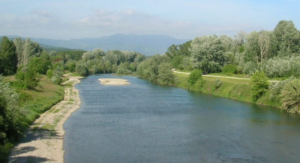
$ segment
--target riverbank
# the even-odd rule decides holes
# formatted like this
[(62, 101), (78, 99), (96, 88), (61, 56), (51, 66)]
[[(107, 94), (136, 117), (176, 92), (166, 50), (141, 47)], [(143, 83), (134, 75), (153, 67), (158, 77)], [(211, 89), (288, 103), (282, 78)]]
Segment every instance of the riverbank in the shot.
[[(276, 99), (271, 99), (270, 96), (270, 92), (269, 90), (255, 102), (252, 101), (252, 93), (251, 89), (250, 80), (242, 80), (227, 78), (218, 78), (207, 76), (203, 76), (204, 81), (205, 79), (205, 85), (204, 83), (202, 90), (201, 88), (201, 92), (218, 96), (237, 100), (247, 102), (268, 106), (279, 108), (281, 107), (281, 103), (280, 100)], [(179, 73), (177, 73), (173, 75), (175, 75), (177, 79), (175, 83), (175, 86), (194, 91), (197, 91), (189, 86), (188, 81), (189, 74)], [(218, 79), (221, 81), (221, 85), (218, 87), (216, 87), (216, 82)]]
[(69, 80), (63, 83), (65, 86), (65, 93), (64, 100), (60, 102), (55, 105), (49, 110), (42, 114), (31, 126), (26, 134), (25, 139), (18, 144), (13, 150), (9, 158), (9, 163), (42, 162), (57, 162), (62, 163), (64, 161), (63, 138), (65, 132), (63, 128), (63, 124), (67, 119), (75, 110), (79, 108), (80, 102), (78, 91), (74, 86), (80, 82), (80, 77), (70, 77)]

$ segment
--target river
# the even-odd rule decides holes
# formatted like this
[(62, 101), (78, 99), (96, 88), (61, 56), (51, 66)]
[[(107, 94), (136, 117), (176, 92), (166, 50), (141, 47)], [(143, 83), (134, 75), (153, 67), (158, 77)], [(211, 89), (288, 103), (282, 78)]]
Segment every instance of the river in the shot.
[[(128, 76), (119, 77), (108, 74), (102, 75), (93, 75), (81, 80), (81, 83), (76, 86), (80, 93), (81, 105), (79, 109), (71, 115), (64, 126), (66, 133), (64, 137), (65, 163), (172, 163), (193, 163), (206, 162), (210, 163), (227, 162), (251, 162), (293, 163), (300, 162), (300, 117), (296, 115), (291, 115), (273, 108), (259, 106), (252, 104), (190, 91), (174, 87), (157, 85), (136, 77)], [(100, 84), (98, 78), (121, 78), (126, 79), (132, 84), (125, 86), (105, 86)]]

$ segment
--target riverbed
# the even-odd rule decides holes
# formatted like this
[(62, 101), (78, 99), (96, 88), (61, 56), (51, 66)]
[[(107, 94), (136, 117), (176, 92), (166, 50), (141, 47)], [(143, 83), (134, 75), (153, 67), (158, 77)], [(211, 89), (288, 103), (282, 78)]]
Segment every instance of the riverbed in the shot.
[[(291, 115), (274, 108), (264, 107), (252, 104), (214, 96), (190, 91), (174, 87), (157, 85), (136, 77), (128, 76), (119, 77), (108, 74), (103, 75), (93, 75), (81, 80), (81, 83), (76, 86), (79, 91), (81, 102), (80, 108), (74, 112), (64, 125), (66, 133), (64, 137), (65, 163), (96, 163), (100, 162), (111, 163), (123, 162), (129, 163), (141, 162), (146, 163), (159, 162), (168, 163), (166, 162), (190, 163), (209, 162), (213, 163), (224, 162), (300, 162), (300, 117), (296, 115)], [(99, 78), (118, 78), (128, 80), (130, 85), (117, 86), (103, 85), (99, 83)]]

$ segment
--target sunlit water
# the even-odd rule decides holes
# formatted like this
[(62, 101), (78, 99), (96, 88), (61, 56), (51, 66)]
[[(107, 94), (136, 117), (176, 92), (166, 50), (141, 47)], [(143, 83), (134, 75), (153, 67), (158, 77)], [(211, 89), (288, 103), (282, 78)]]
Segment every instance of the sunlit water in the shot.
[[(97, 75), (89, 76), (76, 86), (79, 90), (82, 103), (80, 107), (67, 121), (64, 126), (66, 133), (64, 138), (65, 162), (70, 163), (165, 163), (173, 162), (178, 163), (190, 163), (209, 162), (213, 163), (224, 162), (248, 162), (295, 163), (300, 162), (300, 117), (287, 114), (271, 108), (258, 106), (242, 102), (189, 91), (175, 87), (155, 85), (145, 80), (134, 77), (118, 77), (109, 75)], [(128, 79), (131, 85), (127, 86), (104, 86), (99, 83), (98, 78), (109, 78), (107, 77)]]

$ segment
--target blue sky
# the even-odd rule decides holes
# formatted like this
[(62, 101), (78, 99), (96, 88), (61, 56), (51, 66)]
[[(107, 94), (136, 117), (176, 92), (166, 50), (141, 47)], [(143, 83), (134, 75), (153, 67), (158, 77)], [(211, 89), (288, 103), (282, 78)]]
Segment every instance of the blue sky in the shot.
[(56, 39), (66, 39), (100, 37), (118, 33), (131, 34), (146, 34), (167, 35), (178, 38), (191, 39), (198, 36), (215, 34), (220, 35), (224, 34), (232, 36), (241, 31), (249, 32), (263, 30), (273, 30), (280, 20), (292, 20), (299, 30), (300, 24), (300, 1), (294, 0), (208, 0), (106, 0), (13, 0), (0, 0), (0, 35), (15, 35), (27, 37), (49, 38)]

